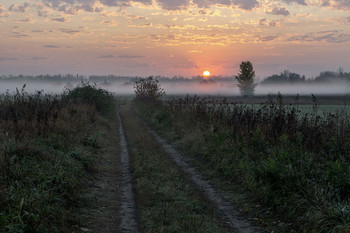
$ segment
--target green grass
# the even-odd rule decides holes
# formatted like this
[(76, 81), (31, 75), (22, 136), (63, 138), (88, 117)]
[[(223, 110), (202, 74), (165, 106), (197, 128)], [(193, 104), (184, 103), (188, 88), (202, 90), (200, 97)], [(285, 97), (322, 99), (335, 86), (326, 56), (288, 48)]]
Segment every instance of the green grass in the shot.
[(213, 212), (204, 200), (184, 177), (182, 173), (148, 131), (143, 122), (130, 110), (128, 106), (123, 107), (121, 113), (124, 123), (126, 134), (130, 144), (133, 165), (136, 195), (141, 227), (142, 232), (230, 232), (216, 218)]
[[(98, 112), (95, 105), (82, 101), (70, 101), (70, 92), (63, 96), (55, 96), (45, 95), (41, 92), (31, 95), (26, 94), (25, 89), (12, 94), (3, 95), (0, 99), (0, 190), (0, 232), (73, 232), (72, 225), (78, 224), (79, 219), (75, 214), (77, 209), (81, 208), (84, 204), (80, 194), (86, 180), (87, 174), (93, 169), (100, 140), (98, 126), (104, 120)], [(99, 95), (105, 95), (96, 89)]]
[(151, 124), (166, 135), (188, 155), (198, 162), (208, 176), (219, 180), (226, 190), (230, 190), (230, 183), (242, 188), (237, 193), (245, 192), (247, 196), (254, 197), (253, 203), (257, 202), (266, 209), (273, 213), (276, 220), (286, 224), (279, 224), (278, 232), (289, 232), (293, 230), (299, 232), (350, 232), (350, 207), (349, 203), (350, 191), (349, 136), (350, 125), (347, 115), (337, 114), (328, 114), (323, 117), (316, 114), (307, 117), (298, 115), (298, 111), (293, 111), (282, 105), (268, 105), (262, 106), (258, 109), (250, 108), (243, 105), (229, 105), (212, 100), (194, 99), (188, 98), (166, 102), (162, 105), (153, 106), (137, 105), (138, 112), (144, 116)]

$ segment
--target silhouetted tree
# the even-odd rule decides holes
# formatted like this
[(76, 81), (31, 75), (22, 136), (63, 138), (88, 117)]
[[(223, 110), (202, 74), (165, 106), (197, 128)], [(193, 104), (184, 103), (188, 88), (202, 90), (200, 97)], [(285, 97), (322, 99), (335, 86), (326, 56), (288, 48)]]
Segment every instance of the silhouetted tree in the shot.
[(161, 88), (158, 80), (154, 80), (152, 76), (144, 79), (139, 79), (139, 80), (135, 82), (134, 87), (136, 96), (136, 100), (146, 101), (151, 102), (157, 102), (164, 95), (165, 95), (164, 89)]
[(304, 74), (302, 77), (300, 74), (299, 74), (291, 72), (287, 70), (286, 70), (282, 72), (283, 73), (273, 75), (268, 77), (262, 81), (262, 84), (268, 84), (279, 83), (277, 84), (286, 83), (297, 83), (306, 82)]
[(235, 77), (238, 82), (238, 86), (242, 95), (245, 96), (250, 96), (254, 95), (254, 91), (256, 86), (256, 84), (254, 84), (255, 71), (253, 70), (253, 66), (251, 62), (249, 61), (243, 61), (240, 66), (240, 71), (236, 77), (235, 75)]

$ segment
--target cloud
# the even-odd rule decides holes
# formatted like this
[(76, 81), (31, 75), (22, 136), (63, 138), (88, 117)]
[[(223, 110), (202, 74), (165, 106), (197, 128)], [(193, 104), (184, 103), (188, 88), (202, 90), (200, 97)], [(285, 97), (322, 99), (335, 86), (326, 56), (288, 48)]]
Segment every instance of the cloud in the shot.
[(204, 51), (196, 50), (191, 50), (186, 52), (190, 53), (202, 53)]
[(246, 10), (251, 10), (258, 6), (259, 4), (260, 3), (256, 0), (193, 0), (194, 3), (200, 8), (208, 8), (213, 5), (232, 6), (238, 7), (238, 8)]
[(64, 17), (59, 17), (57, 18), (52, 18), (51, 21), (58, 22), (69, 22), (69, 19)]
[(144, 58), (144, 56), (130, 55), (121, 55), (116, 58), (128, 59), (143, 58)]
[(161, 5), (162, 5), (163, 9), (168, 10), (177, 10), (186, 9), (186, 8), (189, 4), (190, 3), (189, 0), (158, 0)]
[(144, 58), (144, 56), (134, 55), (123, 55), (115, 56), (111, 54), (107, 54), (109, 55), (102, 55), (97, 57), (97, 58), (102, 59), (131, 59)]
[(53, 45), (44, 45), (44, 48), (59, 48), (59, 46)]
[(288, 10), (284, 7), (277, 6), (273, 6), (273, 8), (269, 11), (266, 12), (269, 14), (275, 15), (279, 15), (288, 16), (290, 14)]
[(195, 63), (192, 61), (188, 59), (188, 60), (180, 62), (178, 62), (174, 64), (170, 65), (174, 68), (181, 69), (187, 69), (198, 68), (199, 66)]
[(48, 58), (46, 57), (35, 56), (30, 59), (28, 60), (33, 60), (36, 61), (41, 60), (45, 60)]
[(348, 0), (320, 0), (316, 1), (316, 3), (312, 1), (310, 2), (314, 5), (319, 5), (325, 7), (329, 7), (334, 8), (340, 10), (350, 10), (350, 1)]
[(29, 18), (24, 18), (26, 19), (19, 19), (14, 21), (19, 22), (30, 22), (28, 23), (33, 22), (35, 21)]
[(17, 32), (13, 32), (12, 35), (8, 36), (11, 37), (16, 38), (20, 38), (29, 37), (29, 35), (23, 33)]
[(72, 34), (76, 34), (80, 32), (79, 30), (70, 29), (66, 29), (60, 28), (59, 31), (63, 33)]
[(314, 33), (310, 33), (302, 35), (302, 34), (297, 35), (287, 38), (287, 41), (292, 42), (318, 42), (337, 43), (342, 43), (350, 41), (350, 35), (349, 33), (347, 34), (341, 31), (335, 30), (331, 31), (321, 31)]
[(5, 7), (1, 5), (0, 6), (0, 17), (4, 17), (9, 15), (8, 11), (7, 13)]
[(275, 27), (279, 25), (279, 22), (277, 21), (269, 21), (265, 18), (259, 20), (259, 24), (262, 25), (268, 26)]
[(281, 0), (284, 2), (289, 3), (293, 3), (294, 2), (301, 5), (306, 5), (308, 4), (304, 1), (306, 0)]
[(101, 24), (106, 24), (110, 26), (117, 26), (118, 24), (119, 23), (115, 20), (103, 20), (105, 21), (100, 21)]
[(258, 6), (259, 4), (260, 3), (256, 0), (232, 0), (234, 5), (235, 5), (239, 8), (246, 10), (251, 10)]
[(147, 28), (151, 27), (154, 25), (151, 23), (145, 23), (147, 24), (135, 25), (129, 25), (127, 26), (132, 27)]
[(268, 42), (273, 40), (277, 38), (277, 36), (262, 36), (264, 37), (260, 37), (260, 41), (263, 42)]
[(7, 61), (11, 61), (18, 60), (18, 58), (12, 57), (0, 57), (0, 62)]
[[(186, 9), (194, 4), (201, 8), (208, 8), (213, 5), (218, 5), (230, 7), (234, 7), (246, 10), (251, 10), (258, 6), (259, 4), (258, 0), (191, 0), (127, 0), (41, 0), (46, 6), (56, 10), (64, 12), (68, 14), (78, 14), (79, 11), (96, 12), (101, 12), (103, 9), (103, 7), (125, 7), (132, 6), (133, 3), (140, 3), (146, 6), (150, 6), (154, 3), (160, 6), (165, 10), (169, 10), (173, 11)], [(296, 1), (303, 1), (301, 0), (293, 0)]]
[(28, 2), (24, 2), (23, 5), (20, 5), (14, 4), (9, 7), (9, 11), (17, 12), (21, 12), (23, 13), (27, 11), (30, 5), (30, 3)]
[(105, 59), (110, 59), (117, 58), (113, 55), (103, 55), (96, 58)]

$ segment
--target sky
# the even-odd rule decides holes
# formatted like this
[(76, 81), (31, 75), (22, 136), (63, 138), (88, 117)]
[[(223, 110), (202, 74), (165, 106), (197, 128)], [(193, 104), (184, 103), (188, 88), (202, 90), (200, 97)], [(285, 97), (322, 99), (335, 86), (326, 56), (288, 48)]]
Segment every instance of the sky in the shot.
[(240, 62), (250, 60), (253, 64), (257, 77), (264, 77), (287, 70), (311, 77), (317, 76), (323, 70), (338, 70), (340, 66), (346, 71), (350, 71), (350, 0), (344, 0), (123, 0), (0, 0), (0, 75), (36, 74), (60, 74), (105, 75), (109, 74), (135, 76), (161, 75), (171, 77), (177, 75), (188, 77), (199, 75), (205, 70), (209, 70), (213, 75), (232, 76), (237, 74)]

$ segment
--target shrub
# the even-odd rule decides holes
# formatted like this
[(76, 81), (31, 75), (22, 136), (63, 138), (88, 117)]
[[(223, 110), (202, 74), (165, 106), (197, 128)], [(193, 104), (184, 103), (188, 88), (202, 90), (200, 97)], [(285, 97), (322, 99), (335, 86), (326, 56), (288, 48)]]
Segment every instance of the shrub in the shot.
[(165, 94), (164, 90), (160, 87), (159, 82), (158, 80), (154, 80), (152, 76), (144, 79), (139, 79), (139, 80), (135, 82), (134, 87), (137, 101), (150, 102), (158, 102), (162, 96), (166, 95)]
[(87, 104), (95, 106), (97, 111), (101, 113), (105, 114), (113, 110), (114, 106), (114, 103), (112, 94), (105, 90), (99, 88), (95, 85), (89, 84), (91, 83), (86, 83), (82, 82), (82, 83), (73, 89), (71, 90), (66, 90), (65, 93), (64, 99), (69, 102), (70, 101), (80, 101)]

